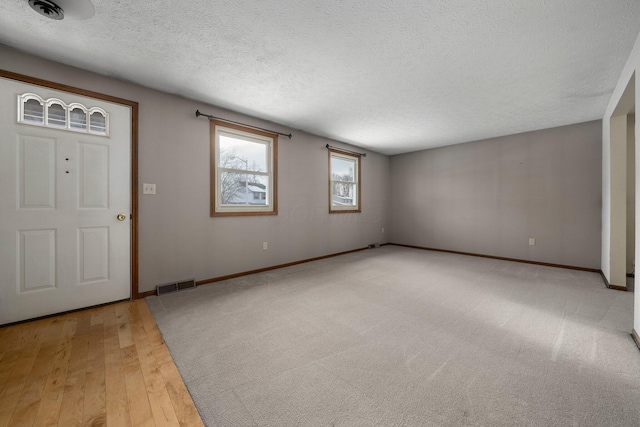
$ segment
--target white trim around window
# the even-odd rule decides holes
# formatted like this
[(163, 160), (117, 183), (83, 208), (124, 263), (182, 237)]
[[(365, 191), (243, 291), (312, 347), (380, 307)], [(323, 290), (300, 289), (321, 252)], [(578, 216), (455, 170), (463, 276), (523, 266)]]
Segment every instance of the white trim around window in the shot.
[(80, 132), (109, 137), (109, 114), (103, 109), (99, 107), (88, 108), (81, 104), (76, 102), (68, 104), (59, 99), (55, 98), (44, 99), (38, 95), (33, 93), (26, 93), (18, 96), (18, 123), (36, 126), (41, 126), (76, 132)]

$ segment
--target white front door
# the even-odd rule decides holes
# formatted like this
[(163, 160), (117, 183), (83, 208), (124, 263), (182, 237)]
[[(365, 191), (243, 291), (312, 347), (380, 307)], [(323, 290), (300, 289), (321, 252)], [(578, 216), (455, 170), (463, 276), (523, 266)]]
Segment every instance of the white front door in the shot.
[[(0, 324), (8, 323), (129, 298), (131, 288), (131, 109), (126, 106), (0, 78)], [(52, 107), (52, 123), (62, 128), (19, 123), (19, 95), (33, 93), (45, 100), (57, 98), (72, 110), (74, 102), (89, 109), (97, 106), (108, 113), (108, 135), (99, 135), (94, 132), (65, 130), (55, 120), (56, 106)]]

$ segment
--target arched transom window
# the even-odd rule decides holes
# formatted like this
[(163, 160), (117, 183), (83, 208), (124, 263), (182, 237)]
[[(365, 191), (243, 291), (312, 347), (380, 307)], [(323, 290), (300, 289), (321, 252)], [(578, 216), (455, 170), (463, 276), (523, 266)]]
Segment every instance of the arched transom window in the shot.
[(88, 108), (80, 103), (65, 104), (62, 100), (56, 98), (44, 99), (36, 94), (30, 93), (26, 93), (18, 96), (18, 122), (31, 125), (42, 126), (79, 132), (84, 132), (97, 135), (108, 136), (109, 126), (109, 116), (107, 112), (101, 108), (97, 107)]

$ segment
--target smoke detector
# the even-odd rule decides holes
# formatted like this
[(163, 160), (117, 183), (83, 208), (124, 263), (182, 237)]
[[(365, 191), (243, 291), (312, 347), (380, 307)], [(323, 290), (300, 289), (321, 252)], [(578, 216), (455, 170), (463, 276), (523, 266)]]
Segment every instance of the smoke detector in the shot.
[(56, 20), (62, 20), (64, 17), (64, 13), (63, 9), (51, 0), (27, 0), (32, 9), (44, 16)]

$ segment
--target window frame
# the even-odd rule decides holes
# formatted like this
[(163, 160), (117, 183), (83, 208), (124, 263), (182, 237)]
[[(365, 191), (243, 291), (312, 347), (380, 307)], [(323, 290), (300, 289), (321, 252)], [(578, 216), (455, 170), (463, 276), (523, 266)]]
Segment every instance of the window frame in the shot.
[[(361, 195), (362, 197), (361, 184), (361, 155), (330, 147), (328, 150), (328, 193), (329, 213), (360, 213), (362, 210)], [(348, 181), (355, 185), (356, 195), (356, 206), (335, 206), (333, 203), (333, 185), (334, 181), (332, 171), (332, 158), (336, 158), (340, 158), (354, 162), (356, 170), (354, 174), (355, 182)]]
[[(273, 133), (263, 131), (218, 120), (210, 119), (210, 147), (211, 151), (210, 188), (210, 217), (231, 216), (251, 216), (278, 215), (277, 190), (277, 171), (278, 135)], [(223, 170), (218, 164), (220, 153), (219, 135), (224, 133), (229, 134), (240, 139), (244, 138), (254, 143), (260, 141), (266, 145), (269, 151), (267, 158), (267, 172), (257, 174), (269, 177), (269, 185), (267, 189), (267, 194), (271, 198), (265, 197), (266, 205), (246, 205), (242, 204), (230, 205), (222, 205), (219, 184)]]
[[(57, 98), (53, 98), (45, 99), (34, 93), (25, 93), (18, 96), (18, 110), (17, 123), (33, 126), (46, 127), (54, 129), (81, 133), (85, 133), (98, 136), (109, 137), (109, 114), (103, 109), (99, 107), (88, 108), (81, 103), (75, 102), (68, 104)], [(30, 100), (38, 102), (42, 108), (42, 121), (30, 120), (25, 107)], [(64, 115), (64, 123), (56, 123), (50, 118), (49, 109), (54, 105), (59, 105)], [(79, 108), (84, 113), (85, 119), (85, 127), (74, 126), (71, 117), (71, 112)], [(91, 117), (97, 113), (103, 117), (103, 126), (92, 126)], [(103, 130), (96, 130), (93, 128), (99, 128)]]

